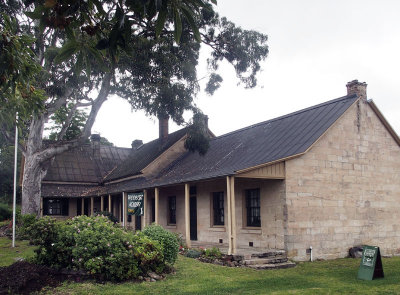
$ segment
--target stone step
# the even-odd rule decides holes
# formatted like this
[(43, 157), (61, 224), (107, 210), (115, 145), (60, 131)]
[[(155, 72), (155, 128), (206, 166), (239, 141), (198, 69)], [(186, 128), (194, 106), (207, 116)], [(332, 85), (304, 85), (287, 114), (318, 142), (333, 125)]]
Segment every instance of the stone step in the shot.
[(281, 256), (277, 257), (267, 258), (255, 258), (247, 260), (243, 260), (243, 264), (246, 265), (251, 265), (270, 264), (274, 264), (283, 263), (288, 261), (287, 257)]
[(247, 267), (259, 270), (278, 269), (282, 269), (295, 267), (297, 265), (294, 263), (289, 261), (287, 262), (280, 263), (274, 264), (262, 264), (248, 265)]
[(243, 258), (247, 260), (261, 258), (273, 258), (278, 257), (276, 258), (286, 257), (286, 252), (284, 251), (274, 251), (272, 252), (262, 252), (254, 253), (243, 255)]
[(276, 250), (272, 251), (264, 252), (255, 253), (251, 254), (251, 257), (254, 258), (264, 258), (271, 257), (282, 256), (286, 256), (286, 251), (284, 250)]

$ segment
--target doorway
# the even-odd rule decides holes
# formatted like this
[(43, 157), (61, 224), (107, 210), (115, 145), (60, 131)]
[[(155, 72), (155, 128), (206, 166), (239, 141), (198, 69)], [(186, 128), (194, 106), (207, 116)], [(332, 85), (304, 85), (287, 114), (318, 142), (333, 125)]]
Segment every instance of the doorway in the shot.
[(197, 200), (195, 196), (191, 196), (193, 197), (190, 197), (190, 240), (197, 240)]

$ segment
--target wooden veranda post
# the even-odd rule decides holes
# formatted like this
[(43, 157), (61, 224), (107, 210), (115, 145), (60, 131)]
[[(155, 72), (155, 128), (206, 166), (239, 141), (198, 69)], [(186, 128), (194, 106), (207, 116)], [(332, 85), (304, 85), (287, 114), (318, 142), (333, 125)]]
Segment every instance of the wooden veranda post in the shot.
[(235, 202), (235, 179), (232, 175), (232, 177), (230, 177), (230, 184), (231, 204), (231, 218), (232, 226), (231, 224), (232, 236), (232, 254), (236, 254), (236, 245), (237, 241), (236, 236), (236, 220), (235, 207), (236, 209)]
[(126, 228), (127, 222), (127, 192), (123, 192), (122, 199), (122, 225), (125, 229)]
[(83, 198), (82, 198), (81, 203), (81, 215), (84, 215), (85, 199)]
[(112, 203), (111, 194), (109, 194), (108, 197), (108, 212), (111, 213), (112, 213)]
[(143, 202), (144, 200), (143, 209), (143, 217), (142, 221), (143, 225), (143, 228), (145, 228), (147, 224), (147, 192), (146, 188), (143, 192), (144, 194), (144, 198)]
[(228, 221), (227, 219), (228, 227), (228, 255), (231, 255), (232, 253), (232, 221), (231, 223), (232, 218), (231, 201), (231, 192), (230, 177), (228, 176), (226, 177), (227, 191), (227, 205)]
[(159, 224), (159, 188), (155, 188), (155, 223), (158, 224)]

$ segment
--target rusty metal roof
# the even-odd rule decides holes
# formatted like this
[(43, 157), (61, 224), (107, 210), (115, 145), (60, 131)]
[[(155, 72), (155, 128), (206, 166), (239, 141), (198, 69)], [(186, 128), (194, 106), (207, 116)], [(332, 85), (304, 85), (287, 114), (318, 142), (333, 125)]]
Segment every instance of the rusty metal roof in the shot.
[(87, 144), (83, 146), (69, 150), (61, 154), (56, 156), (48, 170), (48, 171), (43, 181), (60, 182), (70, 182), (93, 183), (99, 183), (106, 174), (120, 163), (127, 158), (131, 150), (130, 148), (121, 148), (117, 147), (100, 145), (99, 147), (98, 154), (96, 154), (92, 145)]

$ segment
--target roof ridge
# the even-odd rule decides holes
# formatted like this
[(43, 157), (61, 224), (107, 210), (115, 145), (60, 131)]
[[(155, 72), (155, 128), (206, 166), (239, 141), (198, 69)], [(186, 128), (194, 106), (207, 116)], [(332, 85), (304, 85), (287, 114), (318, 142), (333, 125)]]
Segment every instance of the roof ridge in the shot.
[(274, 118), (261, 122), (247, 126), (227, 133), (216, 137), (211, 139), (210, 141), (216, 140), (230, 135), (233, 134), (256, 127), (276, 121), (284, 119), (298, 114), (318, 108), (334, 103), (344, 100), (353, 98), (357, 95), (355, 94), (351, 95), (348, 95), (331, 100), (315, 105), (306, 108), (287, 114)]

